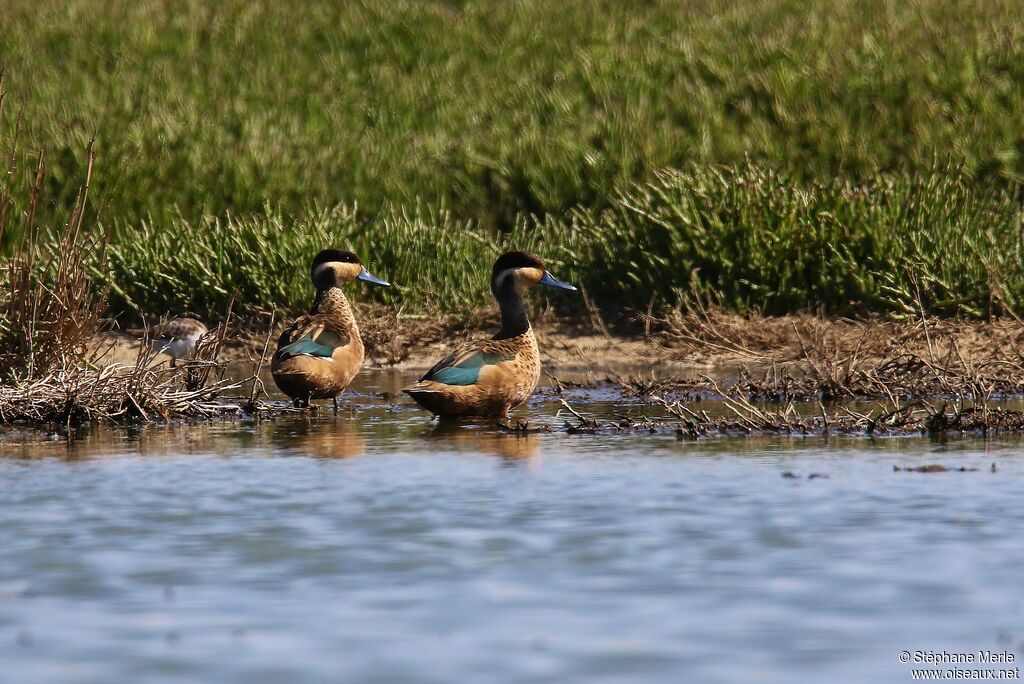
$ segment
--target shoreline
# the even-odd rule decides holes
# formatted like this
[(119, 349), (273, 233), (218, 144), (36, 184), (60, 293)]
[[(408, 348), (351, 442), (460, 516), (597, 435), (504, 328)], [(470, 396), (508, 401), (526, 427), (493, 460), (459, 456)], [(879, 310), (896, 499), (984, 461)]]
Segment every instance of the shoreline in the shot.
[[(723, 368), (780, 366), (789, 370), (822, 371), (825, 365), (840, 365), (849, 372), (902, 357), (916, 357), (938, 366), (1004, 364), (1020, 370), (1024, 381), (1024, 322), (1009, 317), (987, 321), (916, 318), (869, 317), (860, 320), (803, 314), (783, 316), (737, 315), (713, 308), (659, 317), (643, 315), (624, 332), (601, 321), (541, 315), (533, 324), (544, 370), (614, 372), (622, 368), (633, 372), (647, 368), (669, 372), (691, 369), (707, 373)], [(459, 320), (398, 319), (369, 308), (361, 313), (363, 342), (366, 348), (364, 367), (415, 371), (428, 369), (454, 347), (470, 341), (488, 339), (497, 326), (494, 314), (477, 312)], [(265, 344), (268, 352), (263, 362), (268, 364), (283, 325), (270, 332), (242, 328), (227, 335), (218, 351), (218, 362), (257, 362)], [(92, 346), (102, 350), (103, 363), (135, 364), (142, 346), (141, 338), (115, 331), (94, 336)]]
[[(669, 351), (636, 337), (573, 332), (566, 323), (546, 323), (534, 327), (541, 353), (542, 369), (584, 370), (591, 366), (593, 358), (601, 358), (610, 366), (598, 370), (612, 370), (611, 365), (623, 364), (631, 368), (677, 362), (671, 360)], [(485, 330), (453, 332), (423, 337), (421, 326), (412, 326), (375, 343), (373, 348), (368, 340), (363, 341), (368, 346), (363, 368), (407, 370), (412, 371), (427, 370), (446, 354), (450, 348), (468, 341), (489, 338)], [(143, 346), (141, 338), (122, 332), (112, 332), (93, 337), (93, 346), (107, 351), (102, 352), (104, 363), (134, 365)], [(218, 360), (226, 363), (257, 362), (267, 338), (265, 333), (247, 331), (234, 341), (223, 344)], [(280, 328), (271, 334), (264, 363), (268, 364), (276, 346)], [(166, 363), (166, 357), (156, 356), (155, 363)], [(684, 362), (678, 362), (679, 366), (692, 365)]]
[[(672, 426), (681, 437), (718, 433), (837, 432), (879, 434), (978, 432), (1024, 432), (1024, 414), (1004, 402), (1024, 396), (1024, 323), (1014, 319), (976, 321), (867, 319), (859, 321), (806, 315), (780, 317), (740, 316), (716, 310), (689, 311), (662, 318), (646, 317), (638, 334), (618, 334), (595, 316), (590, 322), (542, 315), (534, 326), (541, 351), (542, 373), (539, 385), (580, 404), (563, 406), (578, 422), (564, 425), (569, 432), (635, 431), (653, 427), (651, 423), (594, 421), (573, 410), (587, 411), (588, 391), (611, 388), (624, 404), (659, 415), (658, 431)], [(201, 356), (171, 371), (166, 357), (144, 348), (140, 339), (119, 332), (94, 337), (89, 351), (76, 361), (70, 356), (51, 375), (0, 387), (0, 426), (36, 427), (246, 417), (255, 419), (296, 412), (260, 393), (256, 370), (265, 379), (277, 335), (237, 329), (202, 346)], [(384, 316), (364, 316), (365, 369), (391, 369), (414, 374), (430, 367), (453, 346), (484, 336), (491, 325), (485, 315), (470, 321), (389, 320)], [(690, 406), (709, 400), (720, 402), (733, 418), (713, 417)], [(242, 372), (227, 372), (235, 364)]]

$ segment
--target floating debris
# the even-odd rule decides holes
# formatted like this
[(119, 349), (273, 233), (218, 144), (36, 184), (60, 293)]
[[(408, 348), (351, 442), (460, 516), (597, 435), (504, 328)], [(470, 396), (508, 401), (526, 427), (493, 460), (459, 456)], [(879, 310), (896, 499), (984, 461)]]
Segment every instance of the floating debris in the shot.
[[(806, 480), (825, 479), (829, 479), (829, 475), (820, 473), (811, 473), (807, 476)], [(802, 479), (802, 476), (796, 474), (791, 471), (785, 471), (780, 475), (786, 479)]]
[(919, 466), (906, 466), (902, 467), (898, 465), (893, 465), (893, 472), (900, 472), (935, 473), (946, 472), (975, 472), (979, 469), (975, 467), (967, 467), (963, 466), (955, 468), (950, 468), (940, 464), (928, 464)]
[(823, 402), (816, 403), (817, 413), (810, 413), (806, 404), (798, 411), (798, 402), (789, 401), (780, 408), (759, 407), (740, 394), (730, 395), (709, 377), (707, 381), (718, 395), (726, 414), (710, 415), (706, 409), (694, 407), (681, 400), (670, 401), (657, 395), (649, 395), (643, 399), (643, 405), (659, 407), (665, 416), (640, 416), (618, 415), (614, 421), (586, 417), (561, 397), (562, 409), (575, 419), (564, 423), (564, 429), (571, 434), (604, 434), (630, 432), (674, 432), (679, 439), (695, 439), (717, 435), (746, 434), (780, 434), (803, 435), (856, 434), (871, 436), (925, 434), (935, 435), (956, 433), (981, 434), (1024, 432), (1024, 411), (992, 407), (987, 404), (968, 406), (958, 403), (917, 400), (905, 403), (896, 398), (892, 404), (881, 403), (874, 409), (865, 410), (839, 404), (827, 410)]

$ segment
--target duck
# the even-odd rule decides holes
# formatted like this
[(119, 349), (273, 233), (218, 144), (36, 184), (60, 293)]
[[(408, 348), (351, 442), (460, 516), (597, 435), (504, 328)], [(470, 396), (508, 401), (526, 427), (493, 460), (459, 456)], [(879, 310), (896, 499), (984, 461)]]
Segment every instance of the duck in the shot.
[[(203, 336), (208, 334), (208, 328), (201, 321), (190, 317), (176, 317), (156, 327), (156, 335), (152, 343), (153, 349), (156, 353), (163, 353), (171, 357), (170, 367), (175, 368), (177, 360), (189, 356), (195, 352), (196, 346)], [(144, 328), (135, 328), (126, 330), (129, 334), (140, 335), (148, 335), (148, 330)]]
[(493, 338), (470, 343), (452, 350), (413, 385), (403, 389), (419, 406), (441, 417), (473, 416), (505, 421), (509, 412), (526, 402), (538, 383), (540, 372), (539, 348), (524, 305), (524, 295), (534, 284), (575, 292), (577, 287), (553, 277), (539, 257), (523, 251), (511, 251), (501, 255), (493, 265), (490, 288), (500, 308), (501, 328)]
[(278, 388), (293, 400), (296, 407), (307, 406), (313, 399), (331, 399), (336, 411), (338, 407), (337, 396), (346, 389), (358, 372), (364, 359), (364, 348), (352, 307), (342, 290), (344, 284), (357, 280), (376, 286), (389, 287), (390, 283), (370, 274), (354, 252), (335, 249), (324, 249), (315, 256), (310, 267), (310, 276), (316, 292), (310, 313), (295, 320), (281, 335), (271, 362), (272, 376)]

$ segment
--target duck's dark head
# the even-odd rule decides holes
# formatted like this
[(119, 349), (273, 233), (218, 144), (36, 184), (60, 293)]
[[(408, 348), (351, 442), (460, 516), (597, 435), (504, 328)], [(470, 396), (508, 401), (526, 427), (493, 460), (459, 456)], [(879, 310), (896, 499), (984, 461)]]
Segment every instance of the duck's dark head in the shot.
[(571, 291), (578, 289), (570, 284), (558, 280), (547, 271), (544, 262), (537, 256), (521, 251), (513, 251), (501, 255), (495, 263), (492, 271), (491, 286), (492, 291), (496, 297), (510, 289), (521, 296), (531, 287), (538, 284)]
[(363, 266), (358, 256), (354, 252), (334, 249), (325, 249), (316, 255), (311, 266), (311, 278), (315, 287), (319, 290), (329, 289), (357, 279), (374, 285), (389, 286), (388, 282), (371, 275)]

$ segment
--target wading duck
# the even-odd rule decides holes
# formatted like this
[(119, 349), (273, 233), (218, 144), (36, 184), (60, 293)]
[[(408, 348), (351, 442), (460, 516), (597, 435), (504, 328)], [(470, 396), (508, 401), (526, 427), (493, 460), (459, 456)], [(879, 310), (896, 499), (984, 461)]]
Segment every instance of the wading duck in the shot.
[(340, 286), (355, 280), (386, 287), (389, 283), (370, 274), (353, 252), (328, 249), (317, 254), (312, 263), (310, 271), (316, 294), (310, 314), (301, 317), (282, 333), (271, 366), (274, 381), (280, 390), (294, 400), (296, 406), (305, 405), (312, 399), (332, 399), (337, 410), (337, 397), (349, 384), (358, 372), (364, 357), (364, 348), (351, 306)]
[(492, 292), (500, 307), (502, 328), (494, 338), (469, 344), (454, 350), (433, 367), (414, 385), (403, 390), (425, 409), (442, 416), (479, 416), (501, 420), (505, 419), (509, 411), (523, 404), (532, 393), (539, 379), (540, 367), (538, 346), (524, 307), (524, 295), (529, 288), (538, 284), (575, 292), (575, 287), (553, 277), (539, 258), (528, 253), (516, 251), (503, 254), (494, 264), (490, 283)]

